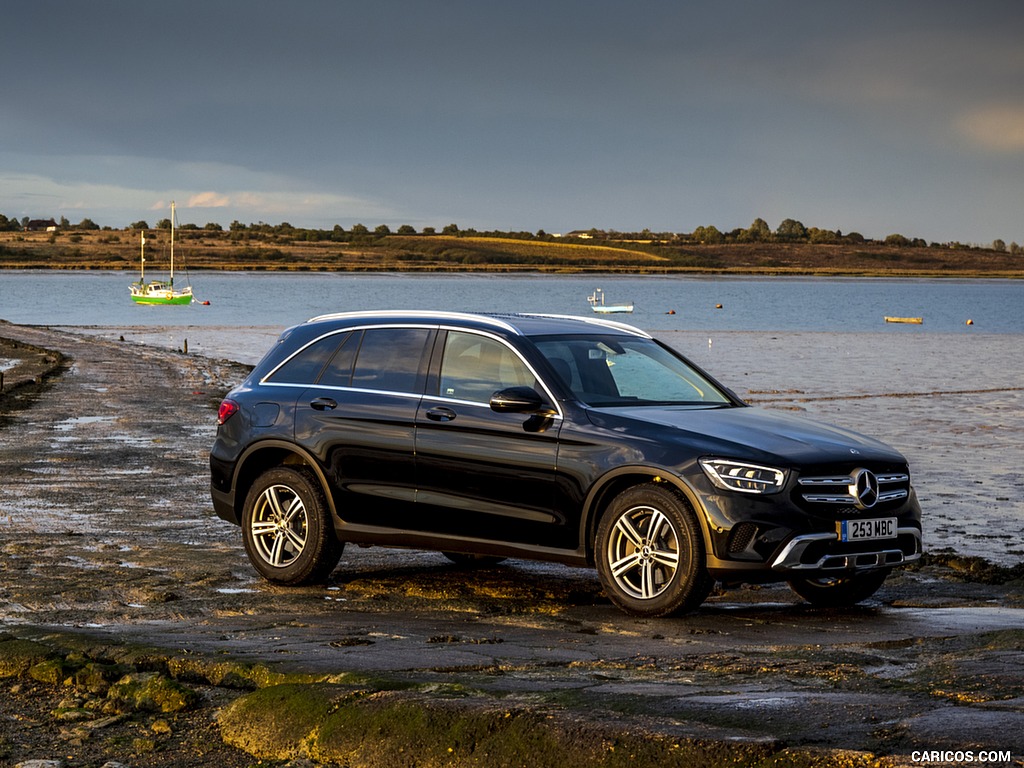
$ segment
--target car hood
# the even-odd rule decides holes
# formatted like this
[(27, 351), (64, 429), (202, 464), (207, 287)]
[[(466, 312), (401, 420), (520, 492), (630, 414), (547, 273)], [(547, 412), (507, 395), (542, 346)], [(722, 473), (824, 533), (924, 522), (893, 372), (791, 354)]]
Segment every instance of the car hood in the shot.
[(814, 464), (860, 460), (906, 463), (906, 459), (898, 451), (882, 442), (852, 431), (791, 414), (751, 407), (694, 408), (669, 407), (604, 408), (591, 410), (590, 419), (595, 425), (630, 431), (625, 422), (641, 422), (654, 426), (656, 430), (644, 429), (650, 438), (653, 432), (661, 432), (656, 439), (677, 443), (682, 442), (704, 455), (717, 455), (786, 465), (797, 464)]

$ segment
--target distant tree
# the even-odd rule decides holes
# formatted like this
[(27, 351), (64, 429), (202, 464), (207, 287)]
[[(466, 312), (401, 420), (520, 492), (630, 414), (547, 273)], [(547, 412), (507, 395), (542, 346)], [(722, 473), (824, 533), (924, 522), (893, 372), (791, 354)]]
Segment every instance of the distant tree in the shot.
[(709, 244), (718, 244), (724, 242), (724, 236), (715, 226), (711, 225), (706, 227), (702, 226), (696, 228), (691, 235), (693, 239), (700, 243)]
[(66, 229), (70, 227), (70, 222), (66, 217), (62, 216), (60, 219), (59, 226), (62, 229)]
[(810, 243), (815, 244), (835, 244), (840, 242), (841, 236), (839, 232), (834, 232), (829, 230), (812, 227), (808, 230), (807, 238)]
[(999, 252), (1006, 252), (1007, 249), (1006, 244), (1002, 239), (995, 239), (992, 244), (992, 249)]
[(857, 232), (850, 232), (845, 235), (843, 239), (847, 242), (853, 244), (861, 244), (865, 242), (865, 238), (861, 233)]
[(1022, 248), (1019, 244), (1015, 242), (1011, 242), (1009, 247), (1009, 251), (1011, 255), (1020, 255), (1022, 252)]
[(247, 229), (246, 225), (237, 220), (233, 220), (229, 226), (229, 230), (232, 232), (239, 232), (244, 231)]
[(771, 239), (771, 232), (767, 223), (762, 218), (756, 218), (748, 228), (739, 232), (736, 239), (742, 242), (763, 242)]
[(100, 228), (95, 222), (88, 218), (84, 218), (77, 226), (76, 229), (83, 230), (99, 230)]
[(24, 216), (21, 220), (21, 224), (23, 228), (27, 228), (31, 220), (29, 216)]
[(163, 218), (165, 219), (158, 220), (155, 228), (159, 230), (171, 230), (171, 222), (169, 218)]
[(223, 227), (219, 223), (213, 222), (209, 222), (204, 225), (204, 230), (214, 232), (223, 232)]
[(369, 234), (368, 228), (364, 225), (360, 223), (354, 224), (351, 230), (351, 234), (355, 236), (364, 236)]
[(776, 234), (779, 239), (789, 241), (802, 240), (807, 238), (807, 229), (801, 222), (788, 218), (782, 221), (776, 231)]
[(906, 247), (910, 245), (912, 241), (900, 234), (890, 234), (884, 240), (885, 244), (900, 247)]
[(423, 227), (421, 234), (426, 235), (436, 235), (436, 229), (433, 227)]
[(397, 229), (397, 234), (402, 235), (415, 235), (416, 231), (414, 227), (407, 225), (402, 225)]
[(458, 226), (454, 223), (446, 225), (441, 232), (444, 235), (458, 235), (460, 231)]
[(140, 220), (133, 223), (129, 225), (129, 229), (136, 230), (148, 230), (149, 228), (148, 222), (144, 220)]
[(374, 234), (380, 237), (386, 236), (392, 234), (390, 229), (387, 225), (381, 224), (374, 229)]

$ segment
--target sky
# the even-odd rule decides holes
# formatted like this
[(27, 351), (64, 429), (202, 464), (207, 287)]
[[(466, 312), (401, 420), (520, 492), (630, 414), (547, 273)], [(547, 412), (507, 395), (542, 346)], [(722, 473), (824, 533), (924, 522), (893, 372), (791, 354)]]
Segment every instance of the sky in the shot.
[(1024, 4), (1018, 0), (864, 0), (856, 3), (825, 0), (596, 0), (282, 1), (14, 0), (3, 4), (0, 27), (0, 213), (12, 218), (64, 218), (118, 228), (168, 217), (171, 199), (182, 223), (289, 223), (297, 227), (401, 226), (560, 233), (589, 228), (683, 232), (712, 225), (725, 232), (763, 218), (773, 230), (783, 219), (878, 239), (896, 233), (933, 242), (1024, 243)]

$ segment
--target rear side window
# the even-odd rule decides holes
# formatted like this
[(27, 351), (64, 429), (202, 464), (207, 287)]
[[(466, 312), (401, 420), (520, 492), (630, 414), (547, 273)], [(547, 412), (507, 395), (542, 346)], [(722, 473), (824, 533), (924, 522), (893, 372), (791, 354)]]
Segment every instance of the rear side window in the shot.
[(418, 393), (421, 389), (419, 378), (430, 330), (415, 328), (383, 328), (366, 330), (356, 358), (351, 381), (351, 387), (384, 391)]
[(351, 383), (353, 365), (363, 332), (348, 333), (321, 375), (318, 385), (325, 386), (348, 387)]
[(310, 384), (314, 383), (328, 361), (338, 347), (350, 334), (334, 334), (319, 339), (306, 347), (293, 356), (271, 374), (266, 380), (275, 383), (302, 384)]

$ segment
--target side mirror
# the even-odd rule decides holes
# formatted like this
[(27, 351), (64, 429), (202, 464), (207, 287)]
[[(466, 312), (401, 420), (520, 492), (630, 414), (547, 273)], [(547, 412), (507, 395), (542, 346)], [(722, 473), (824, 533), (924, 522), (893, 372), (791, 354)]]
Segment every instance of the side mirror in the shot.
[(533, 388), (520, 386), (507, 388), (494, 393), (491, 397), (489, 403), (491, 409), (496, 412), (503, 413), (542, 414), (550, 415), (554, 412), (541, 396)]

